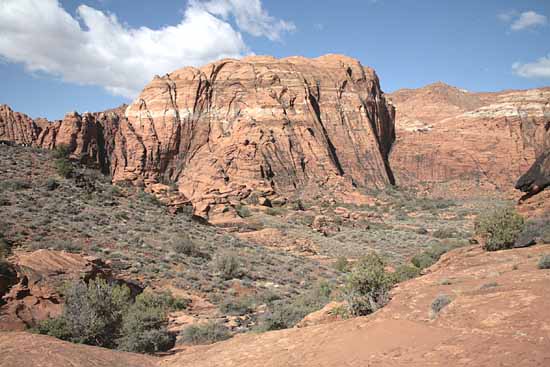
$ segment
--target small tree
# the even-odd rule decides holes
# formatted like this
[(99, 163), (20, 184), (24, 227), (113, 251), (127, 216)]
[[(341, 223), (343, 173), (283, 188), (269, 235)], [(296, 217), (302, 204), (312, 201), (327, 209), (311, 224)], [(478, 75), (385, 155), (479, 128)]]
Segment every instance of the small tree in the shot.
[(486, 213), (479, 216), (475, 223), (475, 230), (476, 234), (482, 237), (485, 242), (484, 249), (488, 251), (493, 251), (512, 248), (519, 235), (522, 231), (524, 227), (524, 218), (516, 212), (514, 208), (507, 208), (500, 210)]
[(122, 336), (118, 341), (118, 348), (123, 350), (132, 352), (153, 353), (167, 350), (174, 346), (175, 342), (175, 336), (169, 333), (167, 329), (167, 314), (171, 307), (171, 300), (167, 297), (156, 296), (148, 292), (137, 296), (135, 302), (128, 309), (123, 318), (121, 332)]
[(65, 303), (62, 315), (58, 318), (45, 321), (40, 324), (37, 329), (40, 333), (46, 334), (77, 343), (113, 348), (116, 346), (115, 341), (118, 337), (124, 314), (130, 302), (130, 290), (127, 286), (112, 285), (101, 279), (92, 280), (87, 284), (82, 281), (76, 282), (66, 287), (65, 292)]
[(386, 272), (384, 268), (384, 263), (380, 257), (375, 253), (371, 253), (357, 262), (347, 277), (344, 289), (344, 296), (348, 303), (352, 315), (359, 316), (366, 315), (374, 312), (385, 305), (389, 300), (389, 291), (393, 283), (391, 275)]

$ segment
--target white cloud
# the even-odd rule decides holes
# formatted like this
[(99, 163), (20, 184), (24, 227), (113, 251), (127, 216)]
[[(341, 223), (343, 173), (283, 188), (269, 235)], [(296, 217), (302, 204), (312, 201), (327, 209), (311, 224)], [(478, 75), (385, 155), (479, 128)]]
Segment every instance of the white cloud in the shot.
[[(135, 97), (147, 82), (156, 74), (162, 75), (187, 65), (199, 65), (225, 57), (239, 57), (250, 52), (239, 33), (226, 21), (215, 16), (234, 14), (238, 25), (242, 30), (257, 36), (265, 36), (271, 39), (278, 39), (283, 32), (292, 28), (285, 22), (274, 19), (263, 10), (259, 0), (241, 1), (231, 1), (239, 5), (231, 7), (223, 14), (205, 6), (212, 2), (202, 3), (192, 1), (185, 11), (179, 24), (158, 29), (152, 29), (145, 27), (131, 28), (121, 23), (115, 15), (103, 12), (82, 4), (77, 9), (76, 18), (64, 10), (57, 0), (0, 0), (0, 57), (10, 62), (21, 63), (31, 72), (44, 72), (74, 83), (101, 86), (115, 94), (131, 98)], [(243, 3), (247, 3), (252, 6), (243, 14)], [(273, 27), (268, 30), (268, 23)]]
[(550, 53), (548, 56), (539, 58), (536, 62), (521, 64), (523, 63), (514, 63), (512, 67), (515, 73), (520, 76), (527, 78), (550, 78)]
[(200, 7), (213, 14), (220, 16), (224, 19), (228, 19), (229, 15), (233, 15), (236, 23), (239, 28), (255, 36), (264, 36), (272, 40), (280, 40), (281, 34), (285, 32), (289, 32), (294, 31), (296, 27), (293, 23), (276, 19), (268, 14), (262, 7), (260, 0), (209, 0), (202, 2), (194, 0), (191, 2), (195, 6)]
[(497, 18), (506, 23), (510, 23), (510, 29), (513, 31), (518, 31), (536, 27), (539, 26), (544, 26), (548, 23), (548, 19), (545, 15), (539, 14), (531, 10), (520, 13), (515, 10), (504, 12), (498, 14)]

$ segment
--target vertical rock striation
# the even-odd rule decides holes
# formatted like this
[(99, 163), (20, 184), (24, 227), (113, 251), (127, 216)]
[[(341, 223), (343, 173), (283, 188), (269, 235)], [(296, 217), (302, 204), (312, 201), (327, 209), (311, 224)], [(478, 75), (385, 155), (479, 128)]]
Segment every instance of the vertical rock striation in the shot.
[(226, 59), (199, 68), (187, 67), (151, 81), (136, 100), (122, 114), (122, 108), (101, 113), (79, 115), (75, 113), (69, 114), (61, 121), (50, 123), (33, 121), (25, 116), (9, 112), (9, 118), (0, 117), (0, 139), (28, 143), (47, 148), (62, 144), (68, 145), (76, 158), (95, 163), (116, 181), (129, 181), (147, 186), (160, 182), (173, 182), (193, 203), (197, 214), (206, 217), (212, 214), (220, 214), (250, 196), (290, 196), (296, 193), (310, 195), (321, 192), (384, 186), (395, 182), (388, 158), (395, 138), (394, 109), (385, 99), (374, 70), (363, 66), (355, 59), (338, 55), (327, 55), (314, 59), (292, 57), (284, 59), (254, 56), (240, 60)]

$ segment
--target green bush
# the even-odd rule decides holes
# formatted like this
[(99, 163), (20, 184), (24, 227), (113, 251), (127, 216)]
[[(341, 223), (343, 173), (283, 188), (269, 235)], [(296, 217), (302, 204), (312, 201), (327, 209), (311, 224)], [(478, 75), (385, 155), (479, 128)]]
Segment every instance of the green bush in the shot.
[(542, 255), (539, 261), (538, 266), (539, 269), (550, 269), (550, 254), (544, 254), (546, 255)]
[(223, 300), (219, 307), (221, 312), (224, 314), (238, 316), (247, 314), (253, 312), (256, 306), (256, 303), (254, 299), (250, 297), (242, 297), (238, 298), (230, 297)]
[(66, 340), (77, 343), (113, 348), (116, 346), (115, 341), (119, 336), (119, 332), (124, 313), (130, 302), (130, 290), (125, 286), (112, 285), (101, 279), (92, 280), (87, 284), (81, 281), (68, 286), (65, 291), (65, 303), (61, 319), (42, 323), (39, 327), (39, 332), (54, 336), (61, 336)]
[(47, 180), (45, 186), (48, 191), (52, 191), (59, 187), (59, 184), (55, 179), (51, 178)]
[(121, 331), (122, 337), (118, 339), (118, 349), (132, 352), (153, 353), (167, 350), (173, 347), (175, 343), (175, 336), (169, 333), (167, 329), (168, 317), (168, 313), (171, 308), (171, 298), (167, 296), (157, 296), (150, 293), (142, 293), (136, 297), (135, 302), (129, 307), (127, 312), (123, 316)]
[(389, 291), (393, 283), (391, 275), (386, 272), (384, 263), (380, 257), (375, 253), (371, 253), (358, 261), (348, 275), (344, 287), (344, 296), (350, 308), (350, 313), (355, 316), (360, 316), (369, 314), (384, 306), (389, 300)]
[(180, 254), (193, 257), (200, 257), (203, 255), (200, 250), (198, 246), (189, 235), (185, 234), (180, 234), (173, 240), (173, 244), (172, 246), (175, 251)]
[(238, 215), (242, 218), (244, 218), (252, 216), (252, 214), (249, 208), (243, 205), (237, 205), (236, 204), (235, 209)]
[(405, 264), (406, 265), (401, 265), (396, 268), (394, 273), (391, 274), (394, 283), (399, 283), (411, 279), (418, 277), (420, 275), (420, 271), (419, 267)]
[(293, 327), (307, 315), (324, 307), (330, 300), (331, 288), (328, 283), (322, 282), (308, 292), (297, 297), (289, 303), (281, 300), (276, 301), (269, 305), (269, 311), (262, 316), (256, 329), (259, 332), (285, 329)]
[(435, 314), (439, 313), (441, 310), (452, 302), (451, 298), (448, 295), (442, 294), (438, 296), (434, 300), (431, 305), (431, 308), (434, 313)]
[(485, 242), (484, 245), (484, 249), (488, 251), (493, 251), (512, 248), (518, 236), (522, 231), (524, 227), (524, 219), (516, 212), (514, 208), (508, 208), (482, 214), (476, 219), (475, 226), (476, 235), (481, 236)]
[(183, 343), (195, 345), (206, 344), (210, 344), (231, 338), (231, 336), (228, 329), (222, 324), (211, 320), (210, 322), (202, 324), (191, 325), (182, 330), (181, 334), (181, 340)]
[(0, 259), (2, 259), (9, 255), (9, 254), (11, 251), (11, 246), (9, 242), (3, 238), (2, 237), (0, 233)]
[(541, 238), (544, 243), (550, 244), (550, 225), (549, 228), (543, 230), (542, 235), (541, 233)]
[(104, 279), (96, 279), (86, 284), (80, 281), (67, 285), (63, 291), (65, 298), (65, 302), (62, 314), (59, 318), (49, 319), (39, 323), (35, 329), (38, 333), (50, 335), (67, 341), (110, 348), (116, 348), (132, 352), (153, 353), (170, 349), (174, 344), (176, 338), (167, 331), (168, 313), (171, 309), (187, 307), (187, 303), (174, 298), (167, 294), (142, 293), (132, 302), (129, 288), (123, 285), (108, 284)]
[(435, 231), (432, 235), (436, 238), (442, 239), (455, 237), (456, 233), (454, 230), (446, 228), (442, 228), (444, 229), (439, 229)]
[(68, 145), (57, 145), (51, 152), (51, 156), (55, 159), (64, 159), (69, 158), (71, 152)]
[(228, 280), (242, 277), (243, 273), (242, 271), (240, 262), (236, 254), (228, 252), (224, 252), (217, 255), (214, 262), (215, 269), (217, 270), (224, 279)]
[(337, 258), (333, 266), (335, 267), (333, 268), (340, 272), (345, 272), (349, 271), (350, 264), (346, 257), (341, 256)]
[(57, 172), (60, 176), (65, 178), (69, 178), (73, 175), (74, 171), (73, 167), (71, 163), (68, 159), (64, 158), (59, 158), (54, 162)]
[(430, 267), (438, 261), (442, 255), (451, 250), (460, 246), (460, 243), (454, 243), (448, 242), (446, 243), (433, 245), (426, 250), (416, 255), (411, 259), (411, 263), (416, 267), (421, 270)]

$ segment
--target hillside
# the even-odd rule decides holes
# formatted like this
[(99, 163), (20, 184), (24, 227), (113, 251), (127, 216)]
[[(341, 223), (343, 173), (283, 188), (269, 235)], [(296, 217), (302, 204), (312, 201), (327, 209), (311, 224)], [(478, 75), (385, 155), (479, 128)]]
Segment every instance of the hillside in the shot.
[[(550, 252), (550, 243), (530, 248), (488, 253), (475, 246), (456, 250), (444, 256), (426, 275), (399, 285), (393, 292), (392, 301), (383, 309), (368, 317), (303, 328), (241, 336), (211, 346), (191, 347), (173, 356), (156, 360), (158, 366), (256, 366), (260, 364), (267, 366), (364, 366), (371, 363), (381, 366), (439, 366), (443, 365), (464, 366), (546, 366), (550, 361), (550, 336), (546, 319), (549, 304), (550, 271), (537, 269), (536, 264), (541, 254)], [(63, 366), (70, 363), (82, 366), (106, 366), (105, 360), (116, 360), (119, 366), (153, 366), (152, 359), (121, 354), (93, 347), (79, 346), (54, 340), (43, 336), (33, 336), (22, 333), (0, 333), (0, 345), (3, 351), (2, 366), (13, 367), (26, 363), (37, 363), (45, 353), (50, 356), (45, 366)], [(441, 294), (448, 295), (452, 301), (438, 313), (431, 312), (431, 303)]]
[(489, 192), (499, 191), (504, 192), (510, 191), (518, 177), (523, 174), (545, 149), (545, 125), (550, 117), (550, 89), (546, 88), (521, 91), (506, 91), (495, 93), (471, 93), (439, 82), (422, 88), (397, 91), (387, 96), (396, 105), (396, 118), (397, 140), (390, 159), (400, 185), (432, 187), (439, 191), (446, 190), (466, 195), (473, 190)]

